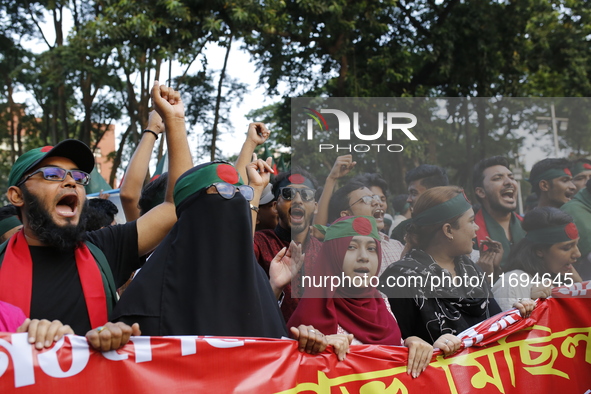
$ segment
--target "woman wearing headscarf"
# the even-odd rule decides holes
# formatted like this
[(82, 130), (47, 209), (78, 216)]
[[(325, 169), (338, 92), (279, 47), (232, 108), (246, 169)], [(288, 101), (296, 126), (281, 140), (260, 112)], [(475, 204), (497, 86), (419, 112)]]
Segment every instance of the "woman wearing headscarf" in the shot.
[[(350, 335), (354, 344), (371, 344), (405, 346), (409, 347), (408, 373), (416, 377), (425, 369), (431, 359), (433, 348), (418, 337), (408, 337), (403, 341), (396, 321), (376, 287), (378, 281), (376, 276), (380, 269), (382, 256), (379, 235), (375, 218), (368, 216), (342, 217), (328, 227), (318, 226), (325, 235), (324, 242), (309, 282), (306, 286), (304, 295), (287, 325), (311, 324), (326, 334)], [(339, 286), (333, 286), (337, 278), (341, 281)]]
[(575, 282), (581, 281), (573, 266), (581, 256), (578, 246), (579, 236), (577, 228), (571, 216), (567, 213), (552, 207), (539, 207), (530, 211), (525, 215), (522, 226), (526, 233), (526, 237), (513, 247), (507, 262), (507, 271), (495, 283), (492, 290), (497, 301), (502, 310), (509, 310), (514, 303), (525, 298), (546, 298), (550, 296), (552, 287), (559, 285), (571, 285)]
[(275, 337), (287, 336), (287, 332), (267, 277), (254, 259), (249, 202), (253, 195), (252, 187), (245, 185), (232, 165), (222, 162), (213, 162), (196, 166), (181, 176), (175, 185), (174, 196), (178, 221), (131, 283), (114, 309), (113, 318), (125, 322), (138, 322), (144, 335), (160, 336), (167, 335), (201, 335)]
[[(416, 335), (443, 351), (446, 356), (459, 350), (461, 342), (455, 335), (501, 311), (498, 305), (493, 298), (491, 290), (481, 270), (468, 258), (478, 227), (474, 222), (474, 212), (470, 203), (461, 188), (455, 186), (433, 187), (421, 195), (414, 205), (412, 216), (412, 223), (409, 227), (408, 240), (412, 248), (404, 258), (387, 269), (381, 276), (382, 291), (388, 295), (390, 305), (396, 317), (403, 336), (408, 335)], [(522, 315), (530, 314), (534, 302), (524, 302), (518, 305)]]
[[(179, 178), (173, 191), (178, 221), (125, 291), (113, 311), (113, 320), (139, 324), (143, 335), (157, 336), (176, 335), (203, 335), (280, 338), (289, 335), (277, 301), (267, 275), (256, 261), (253, 250), (251, 202), (257, 203), (262, 189), (260, 176), (271, 168), (261, 160), (250, 164), (249, 177), (257, 177), (257, 198), (253, 187), (243, 184), (241, 177), (233, 166), (225, 162), (211, 162), (194, 167)], [(330, 342), (338, 353), (348, 350), (348, 343), (338, 338), (328, 338), (312, 327), (301, 326), (290, 330), (293, 337), (299, 340), (299, 349), (311, 353), (323, 351)], [(274, 262), (285, 258), (286, 251), (282, 250)]]

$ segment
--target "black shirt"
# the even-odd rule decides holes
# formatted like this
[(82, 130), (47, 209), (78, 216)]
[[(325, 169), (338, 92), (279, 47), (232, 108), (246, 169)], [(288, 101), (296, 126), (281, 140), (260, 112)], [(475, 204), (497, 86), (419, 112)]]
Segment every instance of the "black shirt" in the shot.
[[(89, 317), (74, 256), (74, 250), (63, 252), (51, 247), (29, 246), (33, 263), (33, 288), (31, 302), (30, 317), (39, 319), (58, 320), (65, 324), (70, 325), (76, 334), (83, 335), (91, 329)], [(140, 262), (138, 258), (137, 241), (137, 229), (135, 221), (123, 225), (111, 226), (92, 232), (87, 233), (87, 239), (103, 251), (111, 268), (117, 287), (121, 286), (129, 277), (132, 271), (139, 268)]]

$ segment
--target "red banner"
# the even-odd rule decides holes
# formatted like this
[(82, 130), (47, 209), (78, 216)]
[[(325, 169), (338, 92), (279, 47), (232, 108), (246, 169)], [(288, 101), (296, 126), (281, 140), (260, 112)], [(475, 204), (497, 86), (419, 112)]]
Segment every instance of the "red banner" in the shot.
[(299, 352), (294, 341), (286, 340), (208, 337), (196, 336), (170, 337), (138, 337), (118, 351), (102, 353), (90, 349), (84, 337), (70, 336), (57, 342), (51, 349), (37, 351), (28, 343), (26, 334), (0, 334), (0, 393), (172, 393), (196, 393), (201, 392), (232, 393), (417, 393), (423, 390), (440, 393), (547, 393), (551, 392), (591, 394), (591, 303), (584, 296), (591, 288), (587, 285), (573, 290), (577, 296), (573, 297), (563, 290), (560, 294), (563, 298), (555, 298), (540, 302), (530, 318), (522, 320), (515, 311), (498, 315), (466, 331), (462, 336), (466, 348), (448, 359), (436, 353), (427, 369), (416, 380), (406, 374), (407, 349), (403, 347), (377, 346), (354, 346), (344, 362), (339, 362), (331, 350), (315, 356)]

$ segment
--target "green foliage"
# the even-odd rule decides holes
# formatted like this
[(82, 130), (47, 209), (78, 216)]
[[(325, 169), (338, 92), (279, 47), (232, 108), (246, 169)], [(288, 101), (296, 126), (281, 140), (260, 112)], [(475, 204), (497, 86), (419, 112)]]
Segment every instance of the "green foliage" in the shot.
[[(151, 82), (160, 76), (161, 64), (175, 60), (188, 71), (173, 82), (183, 92), (189, 122), (206, 130), (199, 154), (211, 149), (217, 70), (211, 70), (201, 54), (208, 43), (227, 45), (228, 37), (243, 41), (261, 70), (261, 81), (272, 94), (282, 90), (285, 99), (248, 114), (253, 120), (266, 122), (273, 133), (270, 150), (292, 147), (290, 128), (291, 109), (289, 97), (301, 96), (318, 97), (591, 97), (590, 3), (573, 0), (440, 0), (358, 0), (266, 0), (166, 0), (46, 1), (0, 0), (0, 104), (5, 113), (17, 113), (12, 94), (19, 90), (27, 90), (35, 100), (25, 108), (28, 118), (18, 113), (20, 123), (29, 133), (4, 160), (12, 161), (19, 150), (31, 145), (53, 143), (67, 137), (77, 137), (91, 144), (100, 138), (102, 131), (95, 125), (119, 121), (129, 126), (113, 159), (117, 167), (134, 149), (139, 133), (147, 120)], [(393, 159), (369, 155), (359, 158), (358, 171), (382, 171), (397, 191), (403, 191), (402, 173), (421, 163), (439, 164), (448, 167), (454, 183), (468, 183), (470, 165), (482, 157), (495, 154), (514, 154), (522, 144), (510, 115), (524, 109), (515, 107), (487, 106), (466, 108), (450, 103), (450, 119), (438, 119), (419, 131), (423, 136), (417, 144), (410, 144)], [(585, 109), (556, 100), (557, 114), (570, 119), (568, 129), (561, 134), (560, 145), (579, 155), (591, 154), (591, 141)], [(228, 114), (246, 90), (229, 76), (223, 88), (219, 126), (226, 131)], [(327, 172), (336, 157), (311, 153), (298, 158), (306, 166)], [(32, 54), (20, 46), (23, 39), (47, 43), (43, 53)], [(9, 142), (13, 137), (8, 114), (0, 127), (0, 141)], [(45, 17), (54, 30), (55, 42), (49, 42), (38, 27)], [(71, 12), (75, 24), (69, 32), (62, 31), (63, 14)], [(429, 106), (408, 110), (418, 114), (430, 111)], [(531, 112), (527, 121), (533, 130), (536, 114)], [(190, 67), (197, 60), (203, 60), (198, 71)]]

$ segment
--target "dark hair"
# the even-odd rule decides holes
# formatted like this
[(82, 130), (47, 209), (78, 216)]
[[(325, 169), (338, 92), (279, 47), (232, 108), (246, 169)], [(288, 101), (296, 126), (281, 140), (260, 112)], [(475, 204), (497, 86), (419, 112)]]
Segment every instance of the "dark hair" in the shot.
[(495, 156), (487, 158), (480, 161), (474, 166), (473, 171), (473, 180), (472, 178), (474, 188), (479, 187), (483, 187), (484, 172), (487, 168), (499, 165), (504, 167), (509, 168), (509, 163), (506, 157), (500, 156)]
[(86, 231), (94, 231), (107, 226), (111, 225), (118, 212), (118, 208), (114, 203), (107, 199), (97, 198), (87, 200), (86, 218), (87, 216), (86, 227)]
[[(463, 189), (457, 186), (443, 186), (429, 189), (420, 195), (413, 207), (413, 217), (430, 208), (447, 201), (455, 197), (459, 194), (463, 193)], [(411, 244), (423, 250), (427, 248), (437, 233), (442, 227), (443, 223), (423, 226), (421, 226), (411, 223), (408, 228), (407, 233)], [(464, 213), (445, 221), (455, 229), (459, 228), (459, 219)]]
[(17, 207), (11, 204), (9, 204), (2, 207), (0, 207), (0, 221), (8, 218), (14, 216), (18, 216), (18, 212)]
[(314, 187), (314, 189), (317, 189), (317, 182), (315, 178), (307, 171), (301, 168), (294, 166), (290, 170), (283, 172), (276, 176), (273, 182), (272, 181), (273, 187), (273, 192), (275, 200), (279, 197), (279, 191), (276, 186), (281, 183), (284, 179), (288, 177), (292, 174), (299, 174), (310, 180)]
[(407, 185), (414, 181), (420, 180), (421, 185), (428, 189), (439, 186), (447, 186), (449, 183), (448, 177), (445, 169), (436, 165), (422, 164), (406, 173), (405, 177), (405, 181)]
[[(531, 168), (529, 179), (537, 178), (541, 174), (550, 169), (558, 169), (571, 168), (572, 162), (567, 159), (563, 158), (550, 158), (539, 161)], [(532, 185), (532, 192), (536, 193), (539, 197), (541, 192), (539, 186), (539, 182)]]
[(156, 206), (160, 204), (164, 201), (166, 195), (166, 191), (168, 179), (168, 172), (166, 172), (161, 174), (161, 175), (144, 186), (142, 190), (140, 198), (138, 202), (138, 207), (140, 210), (140, 217), (146, 213)]
[(356, 190), (361, 189), (367, 187), (362, 183), (354, 180), (350, 180), (349, 182), (339, 189), (332, 195), (329, 203), (328, 212), (328, 220), (330, 224), (335, 220), (340, 217), (340, 212), (349, 209), (349, 194)]
[[(508, 257), (506, 271), (518, 269), (522, 270), (533, 276), (537, 273), (543, 274), (550, 273), (540, 257), (536, 253), (537, 251), (550, 249), (551, 245), (545, 244), (537, 244), (526, 238), (524, 238), (512, 248)], [(568, 224), (573, 222), (573, 218), (567, 213), (555, 207), (538, 207), (533, 209), (526, 214), (521, 224), (523, 229), (527, 232), (532, 230)]]
[(375, 186), (381, 188), (384, 195), (388, 198), (388, 185), (386, 181), (382, 178), (380, 174), (376, 173), (363, 173), (365, 174), (360, 174), (351, 179), (352, 181), (356, 181), (361, 183), (365, 185), (366, 187), (370, 188)]
[(403, 211), (404, 206), (407, 202), (408, 196), (407, 194), (396, 195), (392, 200), (392, 204), (391, 205), (395, 213), (398, 213), (403, 215), (410, 209), (410, 205)]

